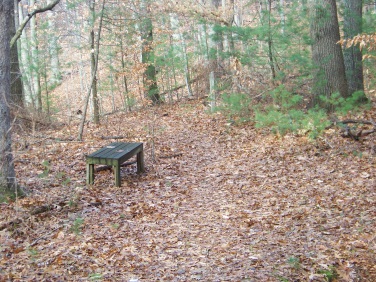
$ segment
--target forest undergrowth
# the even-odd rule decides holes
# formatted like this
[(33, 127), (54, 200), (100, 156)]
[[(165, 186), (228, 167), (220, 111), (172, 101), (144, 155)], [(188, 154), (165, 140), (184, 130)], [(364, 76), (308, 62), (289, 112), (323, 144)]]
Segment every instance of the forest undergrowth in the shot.
[[(78, 125), (73, 123), (56, 130), (39, 131), (34, 136), (25, 132), (14, 134), (14, 149), (18, 182), (29, 190), (29, 197), (1, 204), (0, 229), (0, 281), (376, 281), (376, 162), (375, 133), (357, 141), (341, 137), (338, 130), (333, 128), (314, 141), (298, 135), (276, 136), (263, 129), (255, 129), (251, 123), (233, 126), (219, 113), (209, 114), (200, 102), (189, 101), (178, 104), (147, 108), (139, 112), (121, 113), (106, 117), (101, 126), (87, 125), (82, 143), (72, 140), (77, 135)], [(137, 176), (135, 164), (122, 167), (122, 187), (115, 187), (113, 172), (105, 169), (97, 173), (94, 185), (86, 186), (85, 156), (112, 141), (104, 137), (122, 137), (124, 142), (144, 142), (146, 173)]]

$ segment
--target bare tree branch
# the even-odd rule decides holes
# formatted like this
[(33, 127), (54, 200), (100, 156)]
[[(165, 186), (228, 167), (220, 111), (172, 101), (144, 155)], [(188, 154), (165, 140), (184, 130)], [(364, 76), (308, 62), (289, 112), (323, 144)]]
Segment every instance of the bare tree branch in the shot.
[[(335, 119), (335, 124), (340, 124), (344, 125), (344, 127), (341, 135), (344, 137), (352, 138), (354, 140), (358, 140), (361, 138), (376, 132), (376, 122), (375, 122), (371, 120), (355, 120), (350, 119), (346, 120), (342, 120), (344, 121), (336, 120)], [(350, 124), (361, 124), (372, 125), (373, 129), (366, 130), (362, 129), (361, 130), (357, 132), (353, 132), (353, 130), (347, 125)]]
[(38, 13), (40, 13), (44, 12), (48, 10), (52, 10), (60, 1), (61, 0), (55, 0), (55, 1), (51, 3), (44, 7), (37, 9), (33, 10), (32, 12), (27, 15), (19, 26), (15, 34), (11, 40), (10, 42), (10, 46), (11, 48), (20, 37), (26, 25), (32, 17)]

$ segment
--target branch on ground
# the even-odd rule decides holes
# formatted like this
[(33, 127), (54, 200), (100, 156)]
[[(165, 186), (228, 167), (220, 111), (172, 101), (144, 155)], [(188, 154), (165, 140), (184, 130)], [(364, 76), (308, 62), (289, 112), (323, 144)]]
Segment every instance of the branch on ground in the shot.
[[(342, 120), (335, 119), (333, 122), (334, 125), (342, 125), (343, 129), (342, 128), (341, 136), (347, 138), (351, 138), (358, 141), (361, 137), (364, 137), (376, 132), (376, 122), (367, 120), (357, 120), (349, 119), (341, 121)], [(356, 133), (354, 129), (350, 128), (349, 124), (358, 124), (369, 125), (373, 126), (373, 129), (366, 129), (368, 130), (361, 129), (358, 131)]]

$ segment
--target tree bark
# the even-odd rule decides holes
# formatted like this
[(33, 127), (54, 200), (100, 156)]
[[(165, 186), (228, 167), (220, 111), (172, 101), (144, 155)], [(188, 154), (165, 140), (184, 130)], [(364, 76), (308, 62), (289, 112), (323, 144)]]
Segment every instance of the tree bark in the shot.
[(10, 54), (11, 56), (10, 47), (10, 33), (12, 21), (11, 22), (12, 8), (12, 0), (0, 0), (0, 196), (2, 200), (7, 196), (13, 194), (17, 191), (16, 186), (15, 173), (11, 145), (11, 135), (10, 112), (9, 104), (11, 89), (11, 71)]
[(215, 111), (216, 103), (216, 95), (215, 76), (214, 71), (211, 71), (209, 76), (210, 94), (209, 101), (210, 99), (210, 106), (211, 112), (213, 112)]
[[(38, 47), (37, 30), (37, 26), (36, 19), (37, 18), (33, 17), (30, 20), (30, 31), (31, 31), (30, 35), (31, 47), (30, 45), (31, 53), (31, 58), (32, 76), (32, 80), (33, 92), (34, 96), (36, 99), (36, 108), (40, 113), (42, 110), (42, 100), (41, 93), (40, 74), (39, 54)], [(35, 0), (31, 0), (30, 2), (30, 6), (34, 6), (35, 4)]]
[[(348, 80), (349, 95), (357, 91), (363, 91), (364, 89), (363, 69), (362, 58), (362, 54), (358, 44), (344, 49), (344, 59), (346, 72), (347, 82)], [(344, 23), (343, 30), (345, 39), (351, 39), (355, 36), (362, 33), (362, 1), (358, 0), (343, 0), (344, 16)], [(364, 100), (367, 100), (365, 94), (364, 96)]]
[(330, 105), (324, 105), (319, 97), (322, 95), (330, 98), (333, 93), (339, 92), (342, 97), (348, 97), (348, 89), (345, 74), (345, 69), (343, 55), (341, 46), (337, 43), (340, 39), (336, 1), (334, 0), (310, 0), (311, 15), (310, 22), (310, 30), (312, 42), (312, 59), (315, 66), (313, 88), (314, 95), (313, 100), (313, 105), (320, 105), (327, 108), (329, 110), (333, 110)]
[[(59, 55), (59, 51), (58, 38), (56, 34), (56, 31), (55, 16), (53, 11), (49, 11), (48, 13), (47, 11), (47, 21), (49, 32), (48, 49), (49, 47), (50, 62), (51, 72), (49, 81), (52, 87), (55, 87), (61, 83), (61, 79), (62, 79), (60, 70)], [(52, 0), (48, 0), (48, 5), (49, 5), (53, 4)]]
[(274, 60), (273, 53), (273, 39), (272, 34), (271, 17), (272, 9), (271, 11), (272, 0), (268, 0), (268, 9), (267, 7), (268, 13), (268, 50), (269, 64), (271, 69), (272, 79), (275, 80), (276, 78), (276, 73)]
[(93, 71), (92, 72), (91, 79), (87, 95), (86, 96), (83, 113), (82, 114), (82, 118), (80, 124), (79, 131), (77, 139), (80, 141), (82, 140), (84, 127), (85, 124), (88, 105), (91, 94), (91, 92), (94, 82), (96, 78), (96, 74), (98, 67), (99, 50), (99, 46), (101, 35), (103, 20), (104, 9), (106, 1), (104, 0), (103, 1), (101, 11), (99, 24), (95, 50), (93, 50), (95, 53), (95, 66)]
[[(60, 0), (55, 0), (55, 1), (42, 8), (36, 9), (29, 13), (28, 13), (26, 17), (22, 19), (23, 20), (19, 22), (19, 26), (15, 34), (12, 38), (10, 42), (10, 45), (13, 46), (13, 45), (20, 37), (26, 25), (37, 13), (41, 13), (52, 9), (58, 4)], [(30, 6), (32, 6), (31, 3)]]
[(150, 16), (150, 5), (148, 0), (141, 0), (141, 10), (143, 18), (141, 22), (140, 28), (142, 44), (142, 63), (146, 65), (146, 69), (144, 73), (143, 81), (144, 85), (145, 96), (152, 100), (153, 104), (157, 104), (161, 102), (161, 98), (159, 94), (156, 75), (156, 69), (154, 63), (153, 40), (153, 29), (152, 22)]
[[(21, 78), (21, 74), (18, 56), (18, 47), (15, 43), (11, 48), (11, 103), (16, 106), (23, 108), (23, 87)], [(16, 28), (18, 21), (18, 6), (17, 2), (13, 0), (11, 3), (12, 7), (11, 10), (12, 12), (10, 16), (11, 23), (10, 26), (10, 39), (14, 36), (16, 32)]]
[[(184, 76), (187, 88), (188, 96), (188, 97), (192, 97), (193, 95), (192, 89), (190, 84), (189, 61), (188, 62), (187, 48), (185, 38), (183, 33), (179, 30), (180, 28), (180, 24), (178, 16), (176, 14), (170, 13), (170, 22), (171, 28), (173, 32), (172, 36), (173, 40), (174, 41), (172, 45), (174, 50), (178, 49), (181, 57), (183, 57), (184, 61)], [(176, 48), (178, 45), (179, 40), (180, 42), (181, 48)], [(175, 52), (173, 52), (173, 56), (175, 56)], [(173, 58), (172, 63), (174, 63), (174, 59)]]
[[(24, 102), (25, 106), (35, 106), (34, 98), (32, 92), (31, 83), (31, 67), (29, 51), (29, 42), (25, 32), (19, 32), (20, 40), (18, 40), (19, 50), (19, 55), (18, 55), (21, 68), (24, 96)], [(18, 10), (19, 22), (25, 22), (23, 15), (23, 7), (22, 2), (18, 2)], [(17, 31), (16, 34), (12, 40), (17, 36)], [(21, 26), (17, 29), (20, 30)], [(11, 42), (11, 46), (13, 46), (12, 44)], [(13, 41), (16, 42), (16, 40)]]
[[(90, 7), (90, 9), (92, 17), (92, 28), (90, 33), (91, 47), (91, 73), (92, 77), (94, 77), (92, 88), (92, 94), (93, 110), (94, 120), (93, 118), (94, 123), (98, 125), (100, 123), (99, 116), (99, 105), (98, 96), (97, 85), (96, 68), (97, 64), (94, 49), (95, 51), (95, 38), (94, 34), (95, 14), (95, 0), (91, 0)], [(97, 39), (100, 40), (100, 38)]]

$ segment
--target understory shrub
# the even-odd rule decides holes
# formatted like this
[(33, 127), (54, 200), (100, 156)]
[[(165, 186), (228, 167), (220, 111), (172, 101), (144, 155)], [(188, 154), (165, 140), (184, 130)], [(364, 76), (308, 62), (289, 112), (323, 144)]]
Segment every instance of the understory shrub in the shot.
[(226, 115), (229, 120), (233, 120), (237, 122), (243, 122), (249, 120), (251, 115), (250, 108), (251, 101), (250, 97), (245, 94), (239, 93), (226, 93), (222, 95), (222, 105), (217, 108), (220, 111)]
[(252, 110), (254, 111), (254, 119), (256, 128), (269, 128), (274, 134), (285, 135), (289, 133), (296, 133), (309, 136), (309, 138), (314, 139), (318, 137), (330, 124), (327, 109), (334, 109), (335, 113), (340, 116), (358, 111), (370, 104), (364, 103), (364, 94), (361, 90), (356, 92), (348, 98), (341, 97), (338, 93), (333, 93), (330, 98), (322, 96), (320, 98), (326, 106), (325, 108), (316, 107), (308, 110), (304, 107), (303, 96), (289, 92), (283, 84), (274, 89), (264, 96), (264, 102), (251, 108), (251, 98), (245, 94), (235, 93), (231, 93), (222, 95), (222, 105), (217, 108), (226, 115), (228, 119), (236, 122), (251, 121)]
[(320, 96), (320, 100), (326, 105), (329, 107), (327, 108), (332, 108), (336, 113), (340, 115), (344, 115), (350, 112), (356, 112), (360, 110), (365, 107), (366, 108), (370, 106), (369, 102), (365, 102), (365, 95), (363, 91), (355, 91), (351, 96), (347, 98), (341, 97), (339, 93), (337, 92), (332, 94), (330, 98), (329, 98), (325, 96)]
[(328, 120), (327, 115), (324, 110), (318, 109), (313, 109), (306, 111), (301, 103), (303, 99), (302, 96), (289, 92), (284, 85), (281, 85), (269, 93), (273, 102), (264, 107), (256, 107), (255, 114), (255, 122), (257, 128), (270, 128), (271, 131), (276, 134), (284, 135), (288, 133), (293, 133), (308, 134), (309, 137), (314, 139), (330, 124)]

